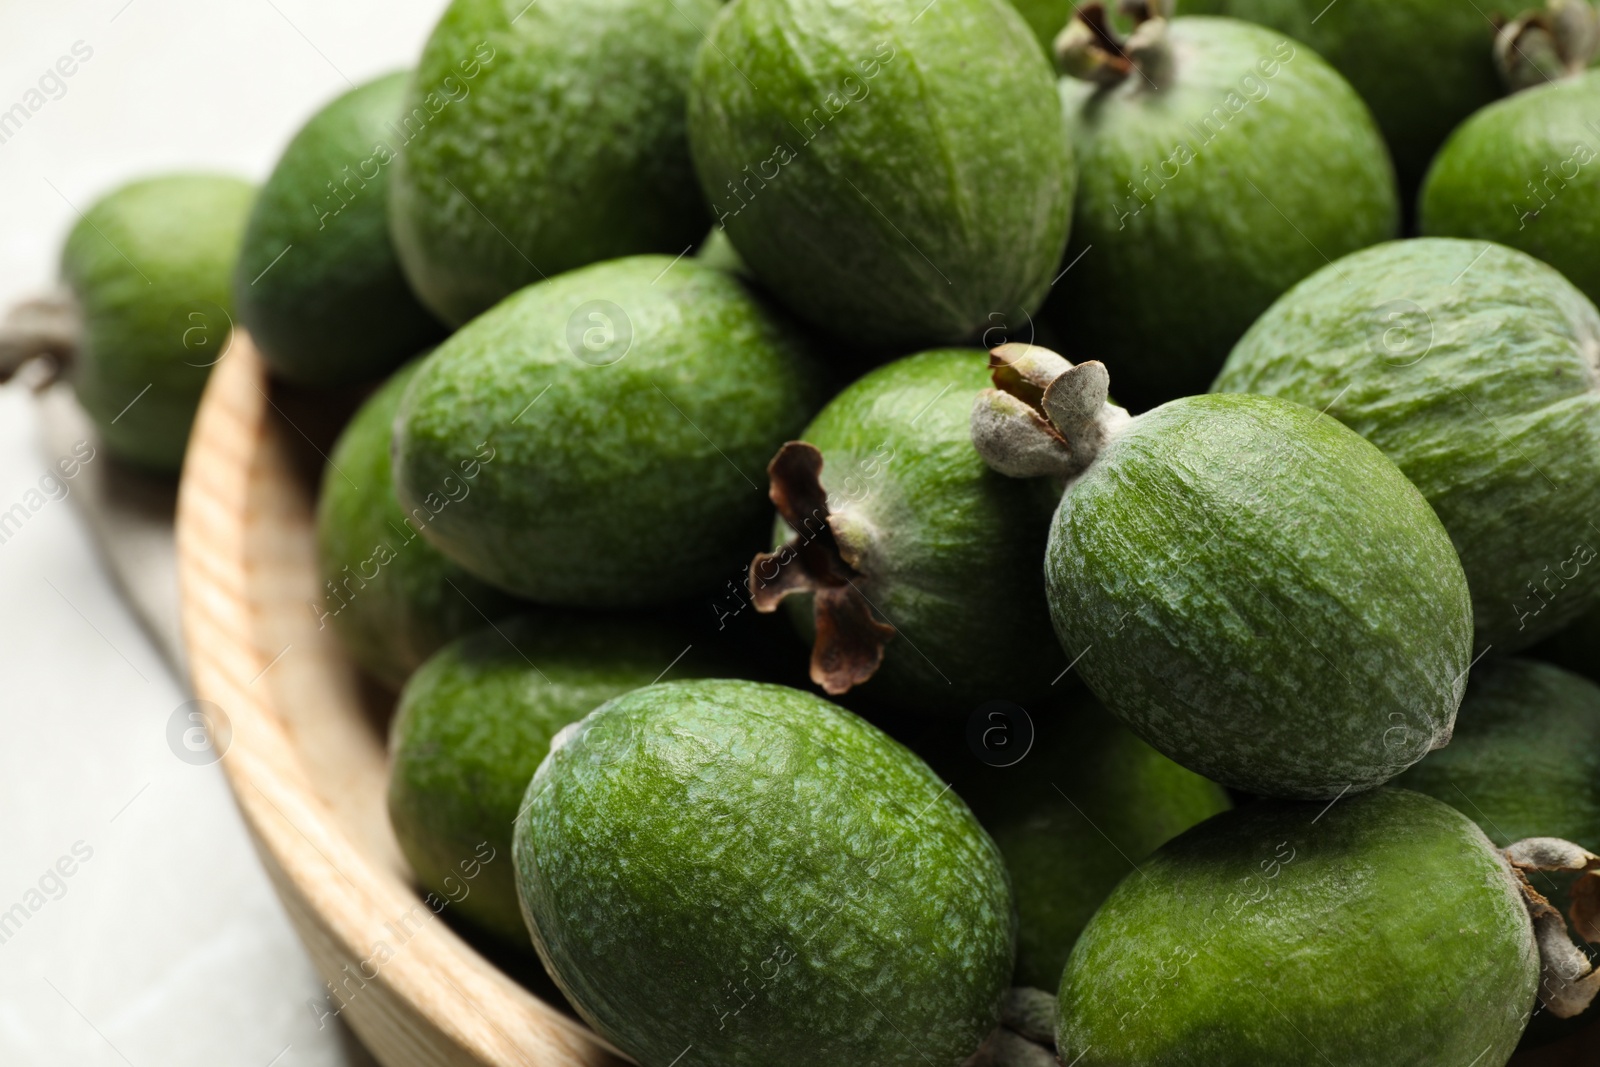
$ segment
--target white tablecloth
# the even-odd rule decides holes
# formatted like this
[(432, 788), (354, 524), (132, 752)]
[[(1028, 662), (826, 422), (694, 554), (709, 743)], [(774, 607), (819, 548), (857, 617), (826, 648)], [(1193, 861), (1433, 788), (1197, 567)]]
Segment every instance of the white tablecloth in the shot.
[[(186, 691), (120, 597), (72, 500), (46, 500), (0, 542), (0, 1062), (10, 1067), (220, 1067), (318, 1067), (369, 1062), (343, 1032), (319, 1027), (309, 1006), (321, 987), (258, 865), (218, 768), (183, 763), (168, 745), (167, 728)], [(77, 211), (120, 181), (161, 170), (199, 167), (263, 178), (284, 142), (315, 107), (348, 85), (412, 62), (444, 0), (58, 0), (0, 4), (0, 306), (52, 283), (59, 246)], [(58, 457), (43, 440), (34, 399), (16, 385), (0, 390), (0, 513), (29, 496)]]

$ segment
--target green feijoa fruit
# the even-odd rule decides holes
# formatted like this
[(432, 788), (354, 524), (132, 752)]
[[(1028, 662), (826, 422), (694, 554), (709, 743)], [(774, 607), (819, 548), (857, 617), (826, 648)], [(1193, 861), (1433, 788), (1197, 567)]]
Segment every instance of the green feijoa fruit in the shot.
[[(1080, 165), (1074, 231), (1066, 271), (1046, 312), (1070, 349), (1104, 361), (1116, 379), (1119, 398), (1140, 408), (1206, 389), (1233, 345), (1263, 311), (1289, 287), (1338, 256), (1395, 236), (1399, 217), (1394, 175), (1380, 136), (1363, 102), (1340, 75), (1310, 49), (1270, 30), (1231, 19), (1183, 18), (1144, 22), (1121, 44), (1106, 26), (1078, 20), (1061, 42), (1068, 69), (1083, 76), (1062, 78), (1061, 90)], [(1106, 73), (1119, 59), (1114, 47), (1133, 57), (1119, 75)]]
[(317, 387), (346, 385), (378, 378), (443, 335), (443, 328), (416, 300), (403, 276), (389, 236), (387, 210), (396, 128), (409, 75), (400, 71), (354, 88), (320, 109), (290, 141), (261, 191), (250, 218), (233, 281), (239, 317), (274, 373), (294, 383)]
[(1270, 796), (1327, 797), (1380, 784), (1448, 740), (1472, 654), (1471, 604), (1464, 576), (1447, 534), (1421, 494), (1381, 452), (1331, 417), (1270, 396), (1204, 395), (1171, 402), (1138, 418), (1116, 436), (1065, 495), (1051, 529), (1045, 567), (1051, 613), (1063, 648), (1096, 695), (1152, 745), (1185, 766), (1230, 786)]
[(1431, 797), (1403, 790), (1385, 789), (1326, 804), (1264, 801), (1217, 816), (1161, 847), (1116, 889), (1085, 930), (1068, 963), (1060, 985), (1058, 1047), (1062, 1062), (1088, 1067), (1224, 1064), (1243, 1067), (1323, 1062), (1349, 1067), (1391, 1067), (1398, 1064), (1505, 1065), (1535, 997), (1540, 964), (1531, 924), (1513, 869), (1470, 819)]
[(1483, 241), (1421, 239), (1383, 245), (1334, 262), (1287, 294), (1240, 340), (1213, 389), (1278, 395), (1326, 412), (1379, 446), (1424, 493), (1454, 540), (1472, 590), (1478, 643), (1502, 654), (1526, 648), (1600, 601), (1600, 567), (1591, 566), (1599, 544), (1590, 522), (1600, 510), (1600, 311), (1558, 272), (1522, 253)]
[(696, 677), (703, 672), (695, 651), (686, 655), (679, 632), (668, 625), (614, 618), (553, 615), (515, 618), (455, 640), (431, 657), (406, 683), (391, 730), (388, 810), (397, 838), (421, 885), (454, 905), (469, 920), (509, 942), (528, 947), (515, 886), (511, 854), (513, 825), (529, 782), (558, 731), (613, 698), (658, 681), (671, 669), (671, 678)]
[(226, 349), (233, 323), (230, 278), (254, 194), (254, 186), (233, 177), (194, 173), (151, 177), (121, 187), (93, 204), (69, 233), (62, 255), (61, 276), (73, 294), (83, 324), (72, 373), (76, 394), (112, 453), (137, 466), (174, 473), (181, 465), (193, 417), (212, 366)]
[(1181, 767), (1150, 747), (1091, 699), (1083, 699), (1062, 716), (1032, 716), (1037, 731), (1030, 749), (1014, 764), (998, 748), (988, 754), (998, 765), (977, 764), (953, 782), (1002, 851), (1011, 876), (1019, 913), (1019, 941), (1015, 984), (1056, 990), (1070, 950), (1093, 914), (1124, 876), (1131, 874), (1151, 851), (1186, 829), (1230, 807), (1226, 792), (1218, 785)]
[(696, 62), (689, 100), (689, 132), (695, 167), (714, 213), (745, 261), (776, 296), (810, 324), (869, 349), (908, 349), (918, 345), (958, 343), (974, 336), (995, 316), (1036, 310), (1057, 270), (1070, 224), (1073, 164), (1048, 64), (1022, 17), (1003, 0), (867, 0), (842, 6), (829, 0), (736, 0), (720, 13)]
[[(1558, 667), (1528, 659), (1487, 660), (1473, 670), (1458, 716), (1452, 742), (1395, 779), (1395, 785), (1432, 795), (1471, 817), (1497, 846), (1504, 847), (1528, 838), (1554, 836), (1593, 850), (1600, 847), (1600, 686)], [(1542, 1008), (1533, 1015), (1523, 1045), (1547, 1044), (1591, 1020), (1589, 1013), (1563, 1021)], [(1572, 873), (1528, 871), (1527, 876), (1533, 887), (1565, 913), (1569, 908)]]
[(1309, 45), (1345, 77), (1371, 109), (1392, 153), (1404, 197), (1409, 203), (1436, 151), (1459, 122), (1503, 93), (1492, 58), (1496, 29), (1495, 17), (1511, 17), (1536, 4), (1536, 0), (1475, 0), (1467, 5), (1454, 0), (1341, 0), (1330, 8), (1325, 0), (1178, 0), (1179, 14), (1232, 16), (1271, 27)]
[(1520, 92), (1474, 114), (1454, 133), (1436, 158), (1422, 191), (1419, 210), (1421, 230), (1425, 234), (1490, 240), (1519, 249), (1557, 268), (1593, 301), (1600, 301), (1600, 75), (1600, 70)]
[(725, 680), (654, 685), (612, 700), (560, 735), (529, 785), (515, 833), (516, 876), (525, 918), (547, 968), (586, 1022), (641, 1065), (666, 1067), (692, 1047), (694, 1062), (719, 1067), (868, 1063), (883, 1067), (960, 1064), (995, 1025), (1012, 970), (1016, 922), (1003, 858), (962, 801), (919, 759), (863, 720), (815, 696), (778, 686)]
[[(324, 589), (312, 607), (321, 627), (331, 624), (348, 652), (362, 668), (391, 687), (400, 687), (417, 667), (445, 643), (513, 610), (514, 600), (450, 562), (422, 536), (432, 516), (426, 507), (403, 509), (395, 497), (390, 458), (394, 419), (404, 390), (421, 365), (418, 360), (396, 372), (357, 412), (340, 436), (323, 473), (317, 513), (318, 563)], [(464, 471), (452, 483), (458, 494), (471, 492), (475, 480)]]
[(492, 0), (452, 0), (425, 47), (398, 125), (403, 144), (395, 163), (389, 222), (403, 268), (422, 301), (448, 323), (461, 324), (529, 283), (595, 262), (638, 253), (683, 252), (703, 234), (709, 221), (690, 163), (683, 113), (694, 53), (719, 5), (718, 0), (547, 0), (527, 6)]
[(1097, 696), (1149, 744), (1189, 769), (1229, 786), (1272, 797), (1329, 797), (1381, 784), (1448, 740), (1472, 653), (1471, 602), (1460, 563), (1443, 527), (1423, 496), (1378, 449), (1330, 416), (1275, 397), (1212, 393), (1173, 401), (1135, 417), (1107, 401), (1110, 376), (1098, 361), (1075, 365), (1046, 349), (1013, 343), (991, 352), (994, 386), (976, 397), (971, 416), (972, 443), (992, 468), (1015, 478), (1054, 476), (1067, 486), (1047, 541), (1045, 572), (1050, 613), (1063, 650)]
[[(778, 447), (801, 429), (822, 400), (822, 377), (797, 329), (765, 305), (734, 275), (687, 258), (640, 256), (593, 265), (525, 288), (452, 336), (427, 359), (407, 390), (397, 418), (394, 452), (398, 496), (408, 511), (424, 506), (433, 516), (422, 532), (451, 559), (496, 585), (540, 602), (578, 606), (636, 606), (663, 603), (720, 585), (729, 561), (757, 543), (768, 504), (753, 480)], [(478, 473), (469, 493), (450, 496), (469, 463)]]
[(928, 712), (968, 711), (984, 700), (999, 698), (1028, 702), (1044, 697), (1065, 665), (1052, 637), (1038, 566), (1056, 499), (1046, 486), (1008, 479), (990, 470), (972, 446), (968, 426), (973, 397), (988, 384), (987, 359), (982, 351), (952, 349), (911, 355), (873, 371), (841, 392), (770, 464), (771, 494), (781, 513), (774, 538), (780, 547), (755, 559), (748, 576), (757, 610), (772, 611), (787, 596), (796, 626), (812, 646), (811, 679), (834, 695), (871, 680), (863, 694), (891, 707)]

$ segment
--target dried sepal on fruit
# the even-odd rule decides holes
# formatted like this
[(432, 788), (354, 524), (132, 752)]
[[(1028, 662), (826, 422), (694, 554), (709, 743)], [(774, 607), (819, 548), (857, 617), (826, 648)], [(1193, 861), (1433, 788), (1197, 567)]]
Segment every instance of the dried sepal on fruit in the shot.
[(1134, 417), (1107, 401), (1106, 369), (1096, 362), (1075, 365), (1045, 350), (1020, 346), (995, 350), (992, 389), (975, 400), (970, 423), (974, 447), (1000, 474), (1050, 476), (1066, 488), (1051, 526), (1045, 561), (1047, 600), (1062, 652), (1100, 699), (1149, 744), (1183, 766), (1230, 786), (1272, 796), (1327, 798), (1381, 784), (1448, 741), (1472, 652), (1470, 600), (1457, 553), (1428, 503), (1392, 462), (1351, 430), (1311, 409), (1265, 396), (1185, 397)]
[(1047, 486), (1009, 480), (992, 472), (971, 445), (972, 399), (989, 384), (988, 359), (977, 349), (942, 349), (908, 356), (874, 370), (840, 392), (795, 441), (785, 444), (769, 466), (770, 495), (780, 514), (771, 550), (755, 556), (746, 580), (756, 609), (769, 613), (786, 601), (794, 627), (812, 645), (811, 680), (834, 695), (871, 683), (865, 698), (912, 713), (967, 712), (987, 700), (1043, 701), (1066, 665), (1052, 637), (1038, 567), (1056, 497)]
[(757, 554), (749, 567), (749, 586), (756, 609), (770, 614), (790, 594), (807, 593), (813, 595), (816, 632), (810, 665), (810, 678), (832, 696), (841, 694), (871, 678), (882, 662), (886, 643), (896, 634), (892, 625), (879, 621), (854, 581), (861, 576), (849, 559), (859, 562), (865, 545), (851, 542), (849, 526), (845, 525), (843, 538), (833, 525), (826, 495), (819, 480), (824, 458), (816, 447), (801, 441), (786, 442), (768, 466), (770, 498), (795, 535), (775, 551)]
[(1596, 971), (1585, 952), (1574, 942), (1565, 918), (1529, 881), (1528, 872), (1565, 872), (1582, 874), (1571, 890), (1571, 917), (1574, 930), (1586, 941), (1599, 941), (1600, 892), (1600, 857), (1573, 843), (1554, 837), (1534, 837), (1514, 843), (1503, 851), (1517, 878), (1532, 922), (1540, 956), (1541, 972), (1538, 991), (1539, 999), (1556, 1018), (1572, 1018), (1584, 1012), (1600, 992), (1600, 971)]
[(1514, 92), (1536, 87), (1563, 78), (1577, 76), (1587, 69), (1600, 51), (1600, 15), (1587, 0), (1549, 0), (1545, 6), (1501, 23), (1495, 37), (1493, 51), (1496, 67), (1507, 88)]
[(1103, 363), (1091, 361), (1075, 365), (1047, 348), (1016, 343), (998, 346), (989, 353), (994, 388), (981, 392), (972, 405), (971, 428), (974, 446), (991, 468), (1010, 477), (1023, 478), (1047, 476), (1069, 480), (1088, 466), (1111, 435), (1131, 421), (1126, 411), (1108, 400), (1109, 375)]
[(1101, 2), (1085, 3), (1055, 41), (1061, 102), (1078, 161), (1073, 233), (1043, 318), (1078, 352), (1104, 360), (1118, 380), (1119, 397), (1135, 409), (1203, 390), (1237, 339), (1272, 301), (1326, 260), (1395, 235), (1399, 213), (1393, 172), (1376, 126), (1353, 89), (1312, 50), (1286, 36), (1238, 20), (1166, 15), (1160, 4), (1136, 0), (1118, 5), (1133, 29), (1124, 35)]
[(81, 338), (81, 326), (70, 294), (62, 290), (21, 301), (9, 308), (0, 320), (0, 383), (7, 382), (27, 364), (37, 361), (44, 369), (34, 380), (34, 388), (39, 391), (62, 377), (70, 368)]

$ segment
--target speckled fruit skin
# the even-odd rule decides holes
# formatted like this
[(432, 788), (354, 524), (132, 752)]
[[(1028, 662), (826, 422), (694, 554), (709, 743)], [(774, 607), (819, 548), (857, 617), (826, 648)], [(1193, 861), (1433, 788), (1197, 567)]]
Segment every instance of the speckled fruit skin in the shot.
[(1159, 849), (1118, 887), (1084, 932), (1061, 979), (1060, 1060), (1083, 1067), (1117, 1067), (1216, 1064), (1246, 1067), (1322, 1062), (1348, 1067), (1500, 1067), (1509, 1059), (1534, 998), (1539, 966), (1531, 925), (1509, 866), (1469, 818), (1428, 796), (1387, 788), (1334, 803), (1259, 802), (1213, 818)]
[[(969, 422), (973, 396), (990, 384), (985, 352), (950, 348), (908, 356), (871, 372), (835, 396), (800, 437), (823, 452), (822, 481), (832, 513), (871, 532), (857, 585), (877, 612), (899, 631), (886, 646), (883, 665), (861, 692), (870, 699), (905, 710), (967, 713), (990, 698), (1030, 702), (1044, 697), (1066, 664), (1052, 638), (1039, 568), (1055, 500), (1045, 484), (1009, 479), (990, 470), (971, 445)], [(791, 617), (808, 642), (815, 636), (811, 595), (789, 597)], [(794, 534), (779, 520), (774, 540), (781, 544)]]
[(1504, 94), (1493, 64), (1494, 16), (1513, 17), (1539, 5), (1523, 0), (1477, 0), (1469, 5), (1452, 0), (1342, 0), (1330, 9), (1325, 0), (1178, 0), (1179, 14), (1232, 16), (1271, 27), (1311, 46), (1346, 78), (1372, 110), (1393, 156), (1405, 199), (1411, 198), (1434, 154), (1453, 128), (1474, 111)]
[(756, 275), (807, 323), (865, 348), (905, 350), (972, 339), (996, 317), (1038, 308), (1058, 267), (1070, 224), (1073, 178), (1071, 154), (1046, 60), (1022, 17), (1003, 0), (866, 0), (845, 5), (826, 0), (735, 0), (720, 13), (697, 60), (690, 94), (689, 131), (695, 167), (713, 212)]
[(598, 261), (639, 253), (683, 251), (702, 235), (709, 221), (692, 172), (684, 126), (684, 105), (693, 57), (719, 4), (718, 0), (544, 0), (532, 5), (504, 0), (453, 0), (425, 45), (401, 120), (405, 144), (395, 164), (390, 211), (392, 233), (404, 270), (423, 302), (447, 322), (461, 324), (531, 282)]
[[(494, 584), (540, 602), (576, 606), (643, 606), (722, 587), (730, 562), (754, 553), (770, 505), (755, 481), (778, 446), (798, 433), (822, 401), (822, 379), (800, 334), (732, 275), (689, 259), (643, 255), (592, 266), (528, 287), (453, 335), (430, 356), (407, 389), (396, 423), (395, 472), (401, 504), (438, 511), (423, 533), (449, 557)], [(482, 466), (470, 493), (451, 503), (449, 489), (475, 455)]]
[(332, 625), (346, 650), (363, 669), (392, 688), (399, 688), (420, 664), (447, 642), (511, 611), (515, 600), (451, 563), (418, 532), (427, 526), (429, 511), (407, 513), (395, 498), (390, 459), (393, 422), (404, 390), (422, 363), (418, 360), (396, 372), (357, 412), (338, 439), (323, 472), (317, 511), (318, 566), (323, 586), (311, 609), (322, 625)]
[(954, 783), (1002, 851), (1012, 879), (1019, 912), (1019, 938), (1015, 985), (1056, 990), (1071, 948), (1096, 910), (1120, 881), (1154, 849), (1190, 827), (1231, 806), (1224, 789), (1183, 768), (1152, 749), (1094, 701), (1086, 698), (1058, 715), (1031, 717), (1038, 733), (1028, 754), (1019, 763), (1001, 768), (979, 764)]
[[(1473, 670), (1451, 744), (1404, 773), (1394, 784), (1436, 797), (1474, 820), (1497, 847), (1535, 836), (1556, 836), (1592, 850), (1600, 847), (1600, 688), (1585, 679), (1549, 664), (1516, 658), (1486, 661)], [(1592, 1010), (1570, 1020), (1558, 1020), (1545, 1011), (1536, 1011), (1522, 1045), (1545, 1044), (1594, 1020)], [(1531, 884), (1563, 912), (1568, 911), (1571, 874), (1529, 873)]]
[(1325, 411), (1379, 446), (1423, 492), (1453, 538), (1472, 588), (1478, 645), (1507, 655), (1554, 632), (1600, 600), (1599, 536), (1590, 524), (1600, 507), (1600, 311), (1554, 270), (1517, 251), (1479, 241), (1423, 239), (1382, 245), (1332, 264), (1283, 297), (1241, 340), (1213, 387), (1218, 391), (1272, 393)]
[(1435, 159), (1420, 197), (1419, 220), (1423, 234), (1491, 240), (1519, 249), (1557, 268), (1593, 301), (1600, 301), (1600, 71), (1529, 89), (1481, 109), (1458, 128)]
[(1052, 525), (1045, 568), (1052, 617), (1064, 650), (1095, 694), (1147, 742), (1180, 764), (1223, 784), (1270, 797), (1327, 798), (1381, 784), (1448, 739), (1472, 654), (1471, 602), (1459, 563), (1441, 524), (1418, 492), (1379, 451), (1329, 416), (1270, 396), (1204, 395), (1172, 402), (1135, 419), (1068, 490)]
[(213, 364), (226, 349), (233, 323), (229, 281), (255, 191), (251, 184), (229, 176), (196, 173), (159, 176), (129, 183), (95, 202), (72, 229), (62, 252), (61, 277), (74, 295), (84, 327), (72, 375), (76, 394), (111, 452), (126, 462), (160, 472), (176, 472), (181, 464), (195, 410)]
[(725, 680), (656, 685), (618, 698), (588, 716), (557, 746), (530, 783), (513, 848), (524, 914), (546, 966), (586, 1022), (645, 1067), (666, 1067), (693, 1045), (694, 1062), (717, 1067), (874, 1065), (878, 1067), (956, 1067), (995, 1025), (1014, 962), (1015, 916), (1001, 855), (966, 807), (920, 760), (868, 723), (815, 696), (777, 686)]
[(1070, 264), (1047, 311), (1072, 351), (1107, 363), (1118, 398), (1138, 408), (1204, 390), (1236, 341), (1275, 298), (1331, 258), (1396, 236), (1399, 203), (1390, 164), (1371, 116), (1349, 85), (1311, 50), (1269, 30), (1233, 20), (1183, 17), (1167, 26), (1176, 65), (1173, 85), (1158, 91), (1138, 73), (1108, 91), (1068, 77), (1061, 80), (1061, 94), (1075, 142), (1080, 174)]
[(479, 926), (513, 944), (529, 948), (516, 891), (512, 859), (513, 825), (529, 782), (557, 732), (609, 700), (659, 680), (670, 666), (672, 678), (697, 677), (703, 672), (695, 651), (685, 655), (680, 633), (668, 626), (606, 617), (542, 616), (513, 619), (453, 641), (428, 660), (406, 683), (390, 733), (389, 818), (418, 882)]
[(346, 385), (378, 378), (441, 337), (444, 329), (416, 300), (404, 278), (390, 240), (388, 226), (389, 181), (395, 157), (393, 124), (400, 115), (409, 75), (399, 71), (349, 90), (318, 111), (289, 143), (260, 192), (250, 218), (233, 281), (238, 317), (275, 374), (294, 383), (315, 387)]

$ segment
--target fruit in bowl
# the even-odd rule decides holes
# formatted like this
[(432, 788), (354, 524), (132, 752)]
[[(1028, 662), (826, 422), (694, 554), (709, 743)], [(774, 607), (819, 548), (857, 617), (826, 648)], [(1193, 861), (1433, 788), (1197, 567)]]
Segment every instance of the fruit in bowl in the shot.
[[(1595, 610), (1581, 524), (1600, 515), (1600, 472), (1588, 431), (1600, 312), (1559, 269), (1486, 241), (1391, 241), (1399, 204), (1377, 119), (1306, 40), (1225, 18), (1170, 17), (1154, 3), (1021, 13), (999, 0), (680, 3), (453, 0), (411, 75), (359, 87), (312, 118), (269, 178), (244, 255), (162, 229), (208, 200), (169, 196), (141, 239), (243, 290), (248, 322), (210, 374), (180, 497), (186, 616), (198, 695), (234, 721), (223, 763), (262, 854), (330, 985), (326, 1014), (348, 1018), (385, 1063), (601, 1065), (620, 1052), (649, 1067), (787, 1062), (971, 1065), (1294, 1062), (1495, 1064), (1585, 1018), (1600, 977), (1579, 940), (1600, 935), (1600, 863), (1584, 813), (1594, 745), (1588, 682), (1507, 658)], [(292, 207), (324, 161), (369, 151), (393, 106), (405, 147), (323, 230)], [(1556, 16), (1529, 13), (1500, 27), (1501, 53), (1545, 71)], [(82, 290), (91, 334), (144, 297), (116, 264)], [(983, 726), (1000, 701), (1019, 743), (993, 762)], [(144, 313), (116, 338), (135, 366), (159, 331)], [(189, 413), (174, 406), (158, 427), (170, 463)], [(131, 428), (78, 378), (109, 439)], [(1394, 786), (1462, 787), (1480, 812)], [(427, 347), (425, 307), (455, 332)], [(1536, 603), (1495, 604), (1531, 580)], [(1215, 392), (1197, 393), (1232, 346)]]
[[(1056, 43), (1067, 74), (1060, 82), (1062, 102), (1073, 136), (1079, 174), (1072, 243), (1044, 314), (1068, 356), (1103, 361), (1117, 381), (1120, 399), (1141, 408), (1204, 390), (1235, 342), (1275, 298), (1328, 260), (1395, 236), (1400, 212), (1392, 166), (1373, 120), (1353, 88), (1313, 50), (1271, 30), (1234, 19), (1205, 17), (1147, 18), (1126, 39), (1116, 33), (1099, 4), (1086, 4)], [(1300, 164), (1308, 154), (1318, 159), (1315, 168)]]
[(531, 781), (517, 821), (514, 852), (524, 916), (545, 965), (585, 1020), (640, 1063), (668, 1063), (694, 1049), (705, 1062), (833, 1064), (852, 1058), (885, 1065), (957, 1062), (973, 1051), (997, 1022), (1014, 961), (1016, 909), (1001, 854), (962, 801), (917, 758), (869, 724), (818, 697), (777, 686), (725, 680), (650, 685), (606, 703), (557, 737)]

